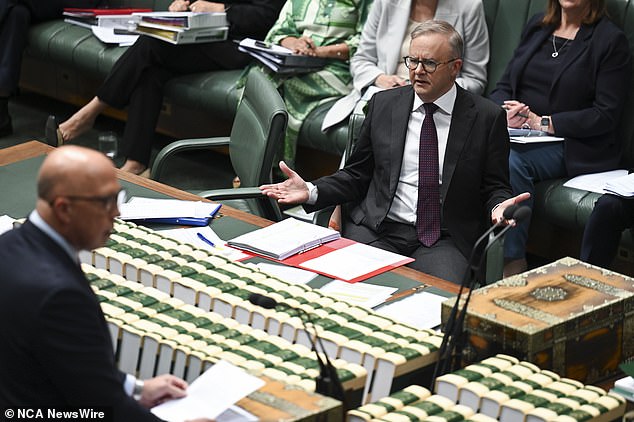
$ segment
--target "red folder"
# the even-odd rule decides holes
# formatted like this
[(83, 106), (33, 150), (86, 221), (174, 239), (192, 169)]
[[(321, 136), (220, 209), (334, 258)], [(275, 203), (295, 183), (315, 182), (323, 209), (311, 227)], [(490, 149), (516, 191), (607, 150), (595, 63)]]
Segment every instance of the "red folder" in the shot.
[[(345, 238), (340, 238), (340, 239), (332, 241), (313, 249), (292, 256), (284, 260), (272, 260), (282, 264), (304, 269), (302, 265), (305, 262), (342, 248), (358, 243), (353, 240)], [(374, 276), (414, 261), (414, 259), (408, 257), (391, 265), (388, 265), (350, 280), (342, 280), (350, 283), (354, 283), (365, 280)], [(319, 273), (328, 277), (336, 279), (341, 279), (335, 275), (320, 271)], [(308, 270), (315, 272), (314, 268)], [(267, 259), (271, 259), (270, 257), (266, 257)]]
[(72, 13), (96, 16), (101, 15), (131, 15), (132, 13), (147, 12), (151, 12), (153, 9), (143, 8), (110, 8), (106, 9), (102, 8), (64, 8), (63, 11), (68, 13)]

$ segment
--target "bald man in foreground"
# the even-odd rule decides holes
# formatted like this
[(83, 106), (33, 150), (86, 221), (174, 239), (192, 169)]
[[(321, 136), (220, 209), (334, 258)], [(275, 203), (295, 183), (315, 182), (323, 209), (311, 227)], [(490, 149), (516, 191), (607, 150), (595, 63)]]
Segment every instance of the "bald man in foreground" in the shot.
[(143, 382), (116, 369), (110, 336), (101, 308), (80, 267), (78, 252), (103, 246), (112, 231), (114, 218), (119, 215), (118, 200), (121, 189), (112, 162), (99, 152), (76, 146), (65, 146), (55, 150), (44, 160), (38, 176), (36, 208), (22, 226), (0, 236), (0, 383), (0, 410), (17, 406), (64, 409), (63, 407), (104, 407), (112, 416), (112, 421), (161, 421), (147, 410), (162, 401), (185, 396), (187, 384), (176, 376), (164, 375)]

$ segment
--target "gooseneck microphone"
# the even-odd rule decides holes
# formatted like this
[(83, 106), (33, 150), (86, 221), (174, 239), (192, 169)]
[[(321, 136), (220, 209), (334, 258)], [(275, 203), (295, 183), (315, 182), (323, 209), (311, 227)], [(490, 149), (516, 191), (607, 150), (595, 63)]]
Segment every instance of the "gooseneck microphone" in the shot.
[[(492, 226), (476, 241), (470, 255), (467, 268), (454, 305), (447, 320), (443, 340), (439, 349), (439, 356), (432, 376), (430, 388), (433, 389), (435, 380), (438, 376), (443, 374), (460, 364), (462, 354), (463, 326), (467, 308), (473, 290), (479, 282), (483, 262), (490, 247), (501, 238), (512, 228), (519, 223), (529, 218), (532, 210), (527, 206), (520, 206), (513, 204), (505, 208), (503, 215), (503, 219)], [(462, 293), (466, 287), (468, 292), (460, 308)], [(502, 230), (489, 239), (492, 232), (505, 224)], [(485, 239), (489, 240), (481, 253), (477, 253)], [(509, 223), (512, 219), (514, 224)]]
[[(283, 302), (278, 302), (272, 298), (258, 293), (251, 293), (248, 299), (253, 305), (260, 306), (266, 309), (272, 309), (279, 305), (297, 311), (311, 344), (312, 350), (315, 351), (318, 364), (320, 368), (320, 373), (316, 380), (316, 392), (320, 394), (334, 398), (343, 402), (345, 407), (345, 399), (343, 387), (335, 368), (330, 360), (320, 337), (318, 336), (316, 327), (309, 313), (303, 309), (295, 307)], [(325, 363), (322, 359), (317, 348), (318, 343), (325, 358)], [(312, 327), (314, 332), (314, 336), (310, 334), (307, 325), (307, 321)]]

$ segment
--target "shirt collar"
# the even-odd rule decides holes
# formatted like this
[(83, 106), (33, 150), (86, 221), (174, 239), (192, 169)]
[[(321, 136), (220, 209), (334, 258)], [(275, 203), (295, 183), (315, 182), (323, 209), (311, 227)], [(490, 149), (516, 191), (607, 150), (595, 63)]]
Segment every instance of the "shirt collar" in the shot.
[[(439, 108), (443, 113), (451, 116), (456, 98), (457, 94), (457, 89), (454, 83), (451, 88), (434, 102)], [(420, 108), (422, 109), (423, 102), (421, 98), (414, 92), (414, 102), (412, 107), (412, 111), (416, 111)]]
[(30, 222), (47, 235), (56, 243), (71, 257), (73, 261), (78, 261), (78, 251), (61, 235), (46, 222), (39, 214), (37, 210), (33, 210), (30, 214), (28, 218)]

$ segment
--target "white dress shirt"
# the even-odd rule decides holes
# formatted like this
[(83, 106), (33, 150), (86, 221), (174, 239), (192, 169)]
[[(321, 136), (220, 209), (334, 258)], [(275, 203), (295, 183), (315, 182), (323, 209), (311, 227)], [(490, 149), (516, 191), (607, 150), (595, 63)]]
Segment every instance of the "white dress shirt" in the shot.
[[(417, 207), (418, 191), (420, 135), (425, 114), (423, 102), (418, 96), (414, 94), (414, 100), (408, 126), (398, 184), (396, 188), (395, 196), (387, 216), (390, 220), (408, 224), (415, 224)], [(433, 115), (438, 137), (439, 184), (442, 183), (442, 176), (444, 160), (452, 114), (457, 93), (456, 87), (454, 84), (450, 90), (434, 102), (439, 107)]]
[[(418, 194), (418, 178), (420, 134), (425, 114), (423, 102), (418, 96), (414, 94), (414, 101), (408, 125), (400, 174), (394, 198), (387, 217), (394, 221), (413, 225), (416, 221), (416, 217)], [(456, 86), (454, 84), (450, 90), (434, 102), (439, 107), (434, 114), (434, 120), (437, 132), (439, 161), (439, 185), (442, 181), (443, 165), (451, 119), (457, 92)], [(312, 205), (318, 200), (318, 188), (313, 184), (307, 181), (306, 185), (309, 193), (307, 204)]]

